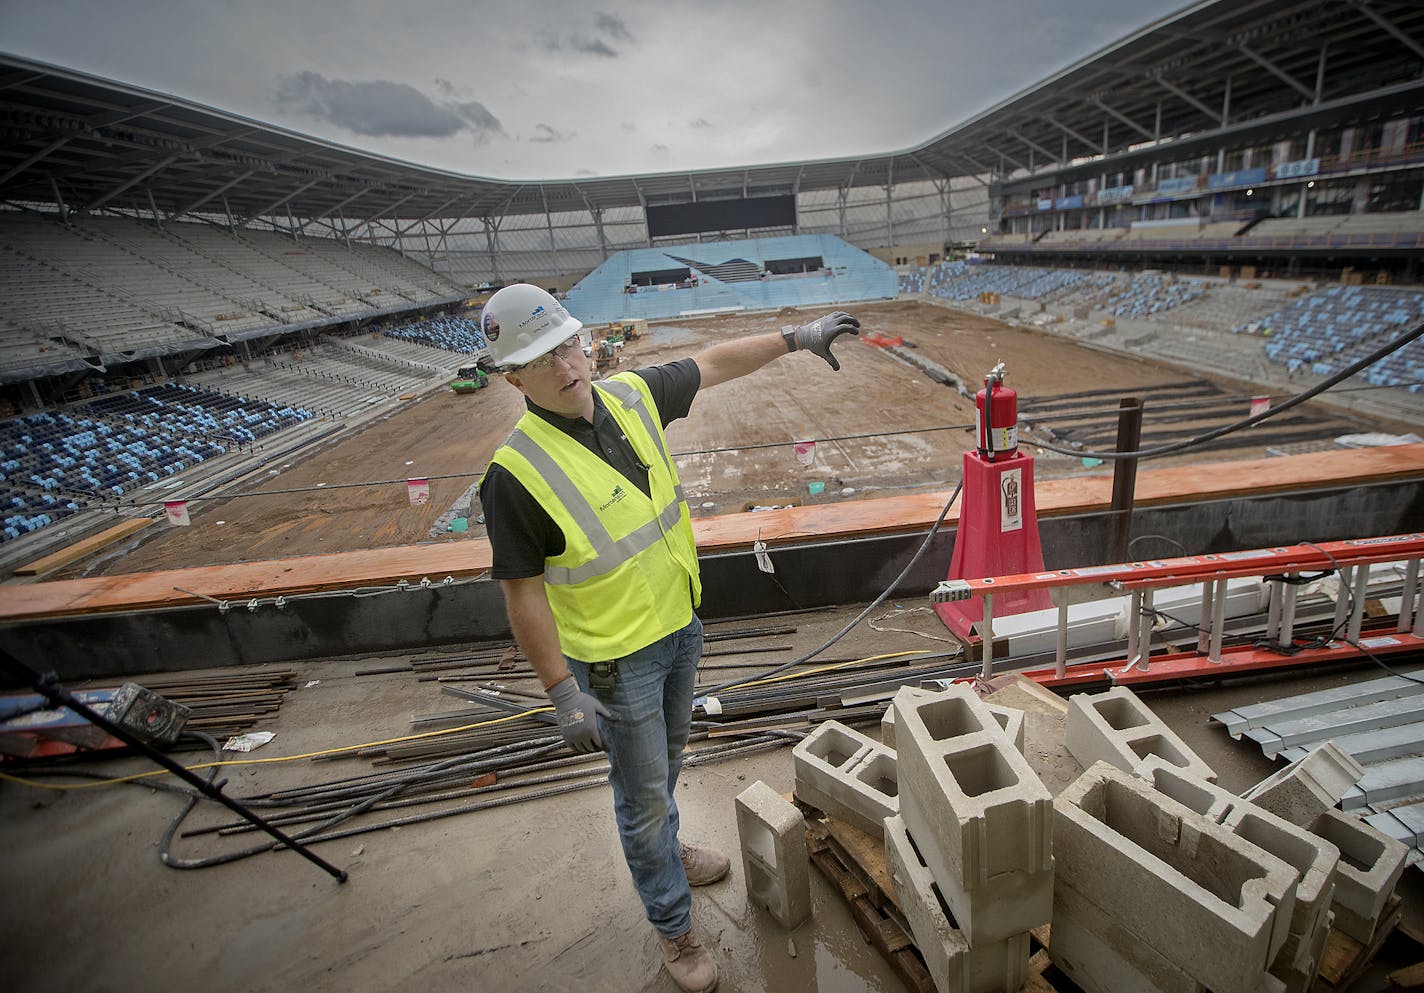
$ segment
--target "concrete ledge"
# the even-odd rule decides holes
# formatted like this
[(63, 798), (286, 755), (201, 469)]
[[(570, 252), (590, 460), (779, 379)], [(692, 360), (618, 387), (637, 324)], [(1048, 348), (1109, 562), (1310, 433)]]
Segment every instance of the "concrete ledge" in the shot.
[(884, 819), (899, 812), (899, 792), (896, 753), (865, 735), (836, 721), (826, 721), (793, 748), (796, 797), (877, 837), (882, 836)]
[(1273, 958), (1271, 945), (1279, 916), (1288, 920), (1294, 908), (1297, 873), (1292, 867), (1189, 808), (1105, 762), (1098, 762), (1055, 799), (1053, 843), (1060, 887), (1066, 887), (1101, 908), (1186, 975), (1217, 993), (1247, 993), (1259, 986)]
[(1052, 917), (1052, 797), (994, 717), (969, 687), (960, 685), (929, 698), (903, 690), (894, 698), (901, 812), (911, 836), (921, 841), (920, 851), (954, 916), (973, 946), (1027, 932)]
[(735, 798), (737, 822), (748, 900), (765, 907), (786, 929), (794, 929), (811, 915), (809, 860), (806, 848), (804, 819), (793, 803), (786, 800), (761, 781), (757, 781)]
[(1025, 983), (1029, 956), (1029, 935), (1025, 933), (973, 947), (958, 925), (929, 869), (907, 831), (902, 817), (897, 815), (885, 821), (885, 846), (887, 865), (894, 883), (899, 904), (909, 922), (918, 947), (939, 993), (995, 993), (1019, 990)]
[(1103, 692), (1078, 694), (1070, 698), (1066, 734), (1066, 747), (1085, 769), (1098, 761), (1105, 761), (1128, 773), (1135, 772), (1145, 759), (1154, 756), (1203, 780), (1214, 782), (1217, 774), (1174, 732), (1163, 723), (1129, 688), (1120, 686)]

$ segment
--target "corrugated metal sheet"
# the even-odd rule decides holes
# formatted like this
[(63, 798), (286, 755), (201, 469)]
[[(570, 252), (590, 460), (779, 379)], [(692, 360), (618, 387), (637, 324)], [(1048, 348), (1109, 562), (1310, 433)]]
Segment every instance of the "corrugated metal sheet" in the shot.
[(1359, 816), (1384, 833), (1411, 846), (1410, 864), (1424, 864), (1424, 666), (1343, 687), (1287, 697), (1226, 711), (1212, 716), (1235, 738), (1245, 737), (1258, 743), (1267, 756), (1292, 763), (1325, 741), (1332, 741), (1365, 767), (1365, 777), (1341, 798), (1341, 809)]

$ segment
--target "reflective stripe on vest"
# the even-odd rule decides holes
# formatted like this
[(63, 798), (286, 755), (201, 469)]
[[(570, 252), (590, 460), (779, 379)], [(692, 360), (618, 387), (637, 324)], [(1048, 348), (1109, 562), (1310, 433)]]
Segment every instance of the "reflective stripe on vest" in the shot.
[[(681, 500), (680, 485), (674, 500), (660, 511), (656, 517), (617, 541), (609, 533), (594, 509), (563, 469), (541, 446), (517, 427), (506, 443), (513, 451), (524, 457), (540, 475), (592, 545), (596, 557), (579, 567), (545, 566), (545, 581), (551, 585), (573, 585), (607, 573), (662, 540), (664, 532), (677, 526), (681, 516)], [(654, 433), (654, 442), (661, 448)]]
[[(607, 380), (602, 384), (604, 389), (619, 399), (625, 410), (632, 409), (638, 414), (647, 432), (664, 463), (675, 476), (674, 467), (663, 443), (662, 437), (640, 393), (630, 384), (615, 380)], [(674, 484), (675, 497), (679, 501), (684, 501), (685, 497), (679, 481)]]

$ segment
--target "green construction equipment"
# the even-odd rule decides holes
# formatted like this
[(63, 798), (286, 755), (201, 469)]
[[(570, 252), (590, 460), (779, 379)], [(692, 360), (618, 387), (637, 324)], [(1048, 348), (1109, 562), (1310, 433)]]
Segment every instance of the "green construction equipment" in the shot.
[(488, 385), (488, 374), (482, 369), (477, 366), (459, 367), (456, 377), (451, 384), (451, 389), (458, 394), (472, 393), (484, 388)]

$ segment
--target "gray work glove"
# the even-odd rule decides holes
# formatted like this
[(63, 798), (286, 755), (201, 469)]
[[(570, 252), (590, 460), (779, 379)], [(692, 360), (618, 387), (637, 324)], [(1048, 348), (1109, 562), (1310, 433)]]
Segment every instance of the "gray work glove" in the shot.
[(611, 721), (619, 719), (593, 696), (582, 691), (575, 679), (571, 676), (562, 680), (547, 690), (548, 697), (555, 707), (561, 732), (565, 740), (576, 753), (588, 753), (605, 750), (597, 723), (597, 714)]
[(841, 366), (831, 352), (831, 343), (842, 334), (860, 335), (859, 320), (846, 312), (836, 311), (805, 325), (784, 327), (781, 332), (789, 351), (807, 350), (823, 358), (837, 372)]

